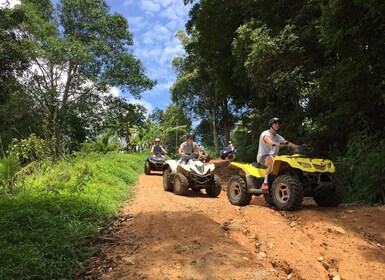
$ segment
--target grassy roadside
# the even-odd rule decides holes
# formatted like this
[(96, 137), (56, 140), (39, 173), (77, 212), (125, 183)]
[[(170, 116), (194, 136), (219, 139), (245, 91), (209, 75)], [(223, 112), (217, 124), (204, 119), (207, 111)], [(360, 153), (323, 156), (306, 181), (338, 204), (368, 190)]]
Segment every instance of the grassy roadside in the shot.
[(146, 155), (142, 154), (123, 154), (111, 153), (106, 155), (96, 154), (69, 159), (61, 161), (54, 165), (45, 164), (35, 169), (33, 173), (19, 179), (15, 189), (17, 193), (13, 196), (0, 195), (0, 279), (72, 279), (75, 272), (80, 270), (89, 257), (97, 252), (98, 246), (91, 243), (88, 237), (98, 235), (99, 229), (114, 217), (123, 201), (133, 196), (132, 188), (136, 181), (139, 173), (143, 172), (143, 166)]

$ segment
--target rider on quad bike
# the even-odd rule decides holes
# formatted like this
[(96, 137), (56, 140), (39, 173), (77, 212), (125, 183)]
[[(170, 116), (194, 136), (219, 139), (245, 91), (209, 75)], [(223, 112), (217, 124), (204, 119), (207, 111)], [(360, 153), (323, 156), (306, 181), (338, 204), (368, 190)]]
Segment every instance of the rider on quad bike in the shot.
[(200, 192), (201, 189), (205, 189), (207, 195), (211, 197), (217, 197), (221, 191), (221, 187), (219, 177), (212, 173), (216, 166), (211, 163), (204, 163), (198, 159), (201, 152), (198, 148), (198, 144), (194, 142), (195, 135), (191, 133), (187, 137), (187, 141), (181, 144), (179, 151), (180, 156), (181, 154), (181, 159), (177, 161), (175, 160), (167, 160), (164, 165), (163, 178), (163, 186), (165, 191), (172, 191), (178, 195), (187, 195), (188, 190), (191, 189), (196, 192)]
[[(283, 139), (268, 139), (263, 135), (266, 131), (261, 134), (261, 140), (271, 144), (272, 153), (259, 153), (257, 159), (267, 165), (256, 162), (249, 164), (234, 162), (230, 163), (230, 167), (238, 168), (240, 175), (235, 175), (230, 178), (227, 184), (227, 196), (231, 204), (241, 206), (250, 204), (252, 195), (263, 195), (268, 204), (275, 207), (280, 210), (292, 211), (300, 208), (304, 197), (312, 197), (319, 206), (330, 207), (338, 206), (342, 201), (343, 197), (344, 187), (335, 175), (335, 166), (331, 160), (319, 158), (310, 157), (306, 154), (304, 148), (307, 146), (300, 146), (286, 142), (279, 142)], [(284, 147), (289, 145), (295, 149), (293, 155), (276, 155), (279, 150), (272, 147)], [(275, 118), (268, 121), (271, 126), (267, 132), (276, 131), (279, 129), (279, 119)], [(267, 189), (262, 189), (264, 184), (267, 184)], [(266, 162), (266, 159), (271, 159), (270, 163)]]
[(151, 151), (151, 156), (149, 156), (146, 160), (145, 166), (144, 169), (146, 175), (150, 175), (152, 170), (153, 171), (163, 171), (163, 165), (165, 161), (165, 157), (164, 156), (167, 152), (160, 143), (160, 139), (156, 137), (155, 142), (156, 143), (152, 146)]
[(201, 150), (196, 142), (194, 142), (195, 138), (195, 136), (192, 132), (187, 135), (187, 140), (180, 145), (178, 152), (181, 157), (178, 163), (185, 164), (191, 159), (195, 159), (195, 155), (200, 156), (201, 156)]
[(285, 140), (285, 138), (278, 134), (281, 126), (281, 120), (275, 116), (274, 118), (270, 119), (268, 123), (268, 129), (262, 132), (259, 139), (259, 145), (257, 157), (257, 162), (265, 166), (266, 166), (265, 177), (261, 189), (268, 190), (268, 177), (272, 170), (272, 165), (274, 160), (274, 156), (278, 155), (279, 147), (284, 144), (288, 146), (294, 150), (298, 145), (289, 142)]
[(168, 152), (162, 147), (164, 146), (160, 145), (160, 139), (158, 138), (155, 139), (155, 144), (153, 145), (151, 149), (151, 153), (152, 157), (157, 157), (155, 156), (162, 155), (160, 156), (164, 157), (162, 156)]

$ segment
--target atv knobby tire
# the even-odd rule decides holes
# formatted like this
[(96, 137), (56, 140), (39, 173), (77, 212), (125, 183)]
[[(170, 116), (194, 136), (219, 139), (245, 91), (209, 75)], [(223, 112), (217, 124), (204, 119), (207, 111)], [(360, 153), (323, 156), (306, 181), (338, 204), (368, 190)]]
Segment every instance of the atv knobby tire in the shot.
[(170, 168), (166, 168), (163, 172), (163, 187), (165, 191), (173, 191), (172, 179), (171, 178), (172, 176), (170, 175), (171, 171)]
[(344, 185), (337, 179), (335, 179), (334, 183), (334, 187), (333, 191), (329, 192), (325, 192), (324, 194), (320, 194), (313, 197), (315, 202), (320, 206), (323, 207), (335, 207), (339, 205), (342, 202), (344, 190)]
[(147, 161), (146, 161), (144, 169), (144, 171), (146, 175), (150, 175), (151, 174), (151, 170), (150, 163)]
[(227, 197), (231, 204), (241, 206), (247, 205), (250, 203), (252, 195), (251, 194), (247, 192), (247, 186), (244, 180), (241, 176), (235, 175), (230, 178), (227, 184)]
[(264, 198), (266, 202), (269, 206), (274, 206), (274, 201), (272, 196), (271, 193), (267, 193), (269, 194), (263, 194)]
[(285, 210), (290, 211), (299, 209), (301, 207), (304, 195), (303, 189), (300, 185), (295, 176), (284, 174), (279, 176), (273, 181), (271, 194), (273, 199), (274, 205), (280, 210)]
[(219, 177), (216, 175), (214, 175), (211, 181), (209, 186), (205, 188), (206, 192), (207, 195), (211, 197), (216, 197), (220, 194), (221, 190), (221, 186)]
[(174, 177), (174, 183), (173, 190), (174, 188), (174, 193), (178, 195), (186, 195), (189, 187), (188, 182), (188, 180), (185, 175), (184, 175), (180, 173), (176, 173)]

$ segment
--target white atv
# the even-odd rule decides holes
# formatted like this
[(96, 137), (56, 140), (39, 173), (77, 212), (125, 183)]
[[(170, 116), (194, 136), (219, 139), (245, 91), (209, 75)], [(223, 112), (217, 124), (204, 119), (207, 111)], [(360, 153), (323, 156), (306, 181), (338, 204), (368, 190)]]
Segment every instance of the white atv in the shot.
[(215, 169), (215, 164), (206, 164), (198, 160), (190, 158), (187, 164), (180, 164), (179, 161), (173, 160), (166, 160), (163, 167), (163, 186), (165, 191), (172, 191), (178, 195), (187, 195), (188, 189), (190, 188), (194, 191), (198, 192), (202, 189), (205, 189), (207, 195), (211, 197), (217, 197), (221, 191), (221, 187), (219, 177), (211, 172)]

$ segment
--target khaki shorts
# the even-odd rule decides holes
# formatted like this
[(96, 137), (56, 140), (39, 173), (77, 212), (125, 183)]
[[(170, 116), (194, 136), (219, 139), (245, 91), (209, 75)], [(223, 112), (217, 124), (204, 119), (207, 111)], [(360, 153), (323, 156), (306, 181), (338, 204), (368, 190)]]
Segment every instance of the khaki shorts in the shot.
[(270, 156), (269, 154), (265, 154), (267, 155), (262, 155), (260, 159), (259, 163), (265, 166), (267, 166), (263, 163), (265, 163), (266, 158)]

